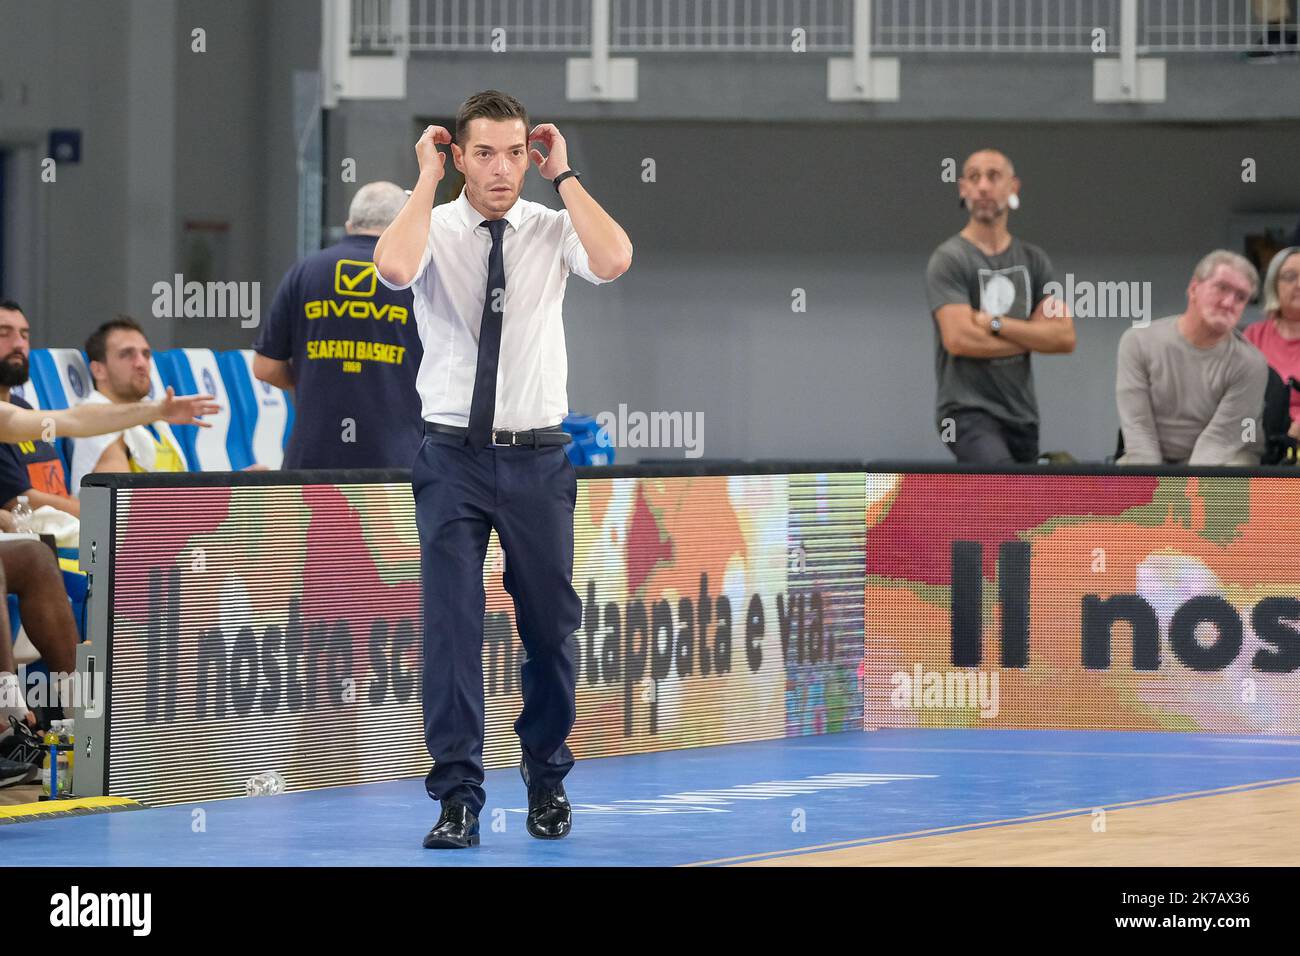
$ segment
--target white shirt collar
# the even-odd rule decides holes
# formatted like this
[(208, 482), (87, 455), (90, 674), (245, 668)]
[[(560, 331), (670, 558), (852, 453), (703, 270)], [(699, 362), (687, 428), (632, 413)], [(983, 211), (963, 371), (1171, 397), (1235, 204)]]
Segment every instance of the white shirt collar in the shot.
[[(466, 227), (472, 230), (478, 228), (485, 218), (471, 205), (467, 197), (467, 190), (463, 187), (455, 202), (459, 214)], [(517, 197), (516, 201), (503, 217), (517, 231), (520, 226), (524, 213), (524, 201), (521, 197)]]

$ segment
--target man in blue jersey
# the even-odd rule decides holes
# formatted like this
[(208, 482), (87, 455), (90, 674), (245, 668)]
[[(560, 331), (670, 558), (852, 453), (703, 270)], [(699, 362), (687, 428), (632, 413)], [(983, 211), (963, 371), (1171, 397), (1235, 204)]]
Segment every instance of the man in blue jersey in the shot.
[(295, 393), (295, 418), (283, 464), (284, 469), (411, 467), (422, 440), (422, 421), (415, 381), (423, 352), (412, 312), (412, 295), (409, 290), (393, 291), (378, 281), (372, 256), (379, 236), (406, 203), (406, 192), (389, 181), (362, 185), (351, 203), (344, 240), (297, 263), (283, 279), (255, 345), (254, 374), (261, 380)]

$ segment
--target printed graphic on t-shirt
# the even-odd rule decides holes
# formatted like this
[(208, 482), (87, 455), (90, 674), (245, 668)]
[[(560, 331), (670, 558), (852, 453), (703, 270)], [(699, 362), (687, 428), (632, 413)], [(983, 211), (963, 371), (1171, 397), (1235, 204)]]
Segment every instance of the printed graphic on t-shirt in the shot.
[(1004, 269), (996, 270), (980, 268), (978, 272), (980, 287), (980, 310), (992, 316), (1028, 319), (1032, 312), (1031, 278), (1028, 269), (1022, 265), (1016, 265)]
[(42, 493), (64, 497), (68, 495), (62, 461), (56, 457), (52, 460), (27, 461), (27, 468), (31, 488)]
[[(411, 311), (403, 305), (374, 301), (378, 290), (377, 275), (373, 262), (343, 258), (335, 262), (332, 297), (307, 300), (303, 303), (304, 315), (307, 320), (352, 319), (406, 325)], [(340, 361), (341, 372), (358, 373), (362, 371), (362, 362), (402, 365), (406, 347), (376, 342), (369, 339), (339, 339), (312, 336), (306, 343), (306, 357), (309, 361), (332, 360)], [(342, 329), (331, 324), (331, 330)]]

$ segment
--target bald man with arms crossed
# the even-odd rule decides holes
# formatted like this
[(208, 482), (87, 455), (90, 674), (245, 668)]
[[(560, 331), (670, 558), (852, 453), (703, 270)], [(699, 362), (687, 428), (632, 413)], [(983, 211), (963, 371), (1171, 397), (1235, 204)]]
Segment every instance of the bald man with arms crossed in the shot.
[(940, 435), (959, 462), (978, 464), (1033, 463), (1039, 454), (1039, 418), (1030, 360), (1031, 353), (1069, 353), (1075, 348), (1073, 320), (1066, 305), (1045, 292), (1053, 280), (1052, 265), (1044, 251), (1011, 235), (1008, 228), (1009, 211), (1019, 207), (1020, 182), (1009, 159), (997, 149), (982, 149), (967, 158), (958, 185), (963, 207), (969, 211), (968, 225), (935, 249), (927, 267), (927, 294), (935, 328), (937, 394), (936, 415)]

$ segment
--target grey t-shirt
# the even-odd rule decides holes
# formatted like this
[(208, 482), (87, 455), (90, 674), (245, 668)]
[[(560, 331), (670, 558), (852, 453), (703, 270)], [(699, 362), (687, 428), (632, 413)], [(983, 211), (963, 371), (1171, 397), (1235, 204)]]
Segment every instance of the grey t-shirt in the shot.
[(934, 314), (941, 305), (964, 304), (994, 315), (1027, 320), (1046, 295), (1045, 287), (1054, 280), (1051, 262), (1042, 249), (1013, 237), (1006, 251), (990, 257), (958, 233), (941, 244), (931, 256), (927, 269), (927, 296), (935, 333), (935, 363), (937, 386), (936, 418), (939, 423), (954, 412), (973, 409), (985, 411), (1003, 422), (1019, 425), (1037, 425), (1038, 413), (1029, 354), (990, 359), (955, 356), (945, 349)]
[(1118, 345), (1117, 402), (1125, 448), (1120, 464), (1188, 463), (1195, 465), (1258, 465), (1264, 444), (1262, 413), (1269, 369), (1265, 357), (1236, 330), (1217, 345), (1204, 350), (1193, 345), (1177, 330), (1178, 315), (1156, 320), (1147, 327), (1126, 329)]

